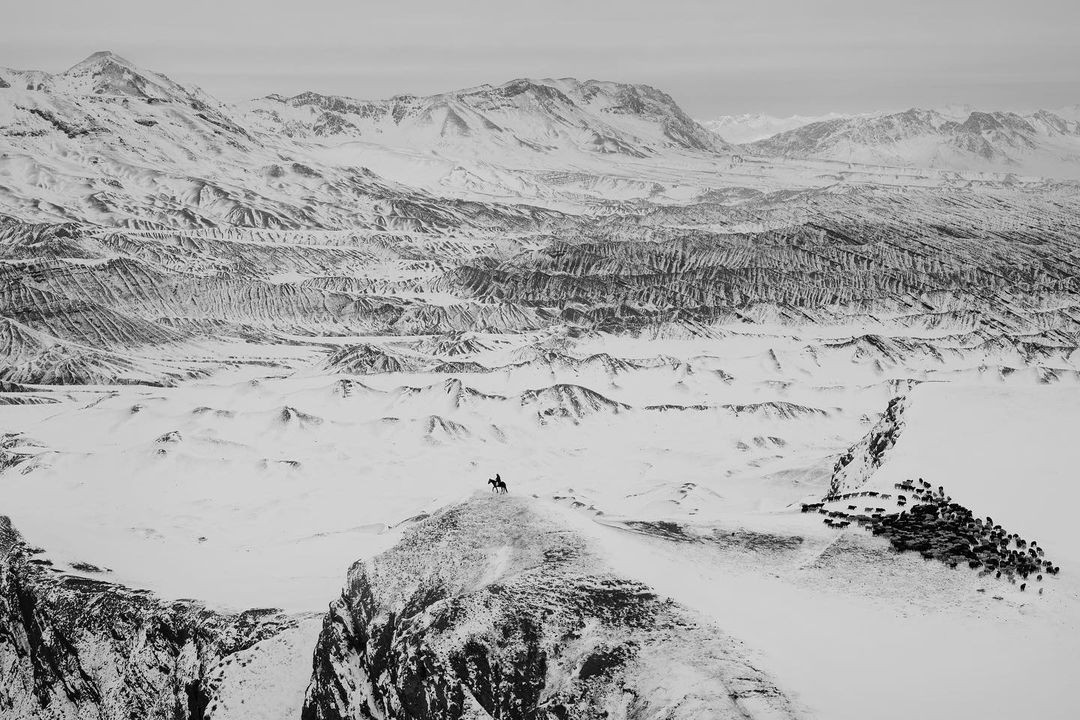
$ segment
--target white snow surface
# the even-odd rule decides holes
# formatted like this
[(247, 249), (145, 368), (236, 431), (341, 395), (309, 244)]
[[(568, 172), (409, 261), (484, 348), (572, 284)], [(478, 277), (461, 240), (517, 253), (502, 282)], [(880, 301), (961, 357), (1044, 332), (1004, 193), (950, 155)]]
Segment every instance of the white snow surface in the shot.
[[(887, 488), (903, 478), (924, 477), (976, 512), (1039, 542), (1065, 571), (1042, 584), (1044, 595), (895, 551), (857, 527), (833, 531), (798, 505), (825, 493), (835, 457), (866, 433), (895, 388), (888, 376), (839, 356), (794, 369), (802, 339), (763, 334), (661, 342), (627, 338), (601, 342), (606, 350), (637, 365), (610, 374), (606, 359), (574, 364), (536, 361), (528, 345), (499, 344), (479, 357), (499, 371), (455, 375), (393, 373), (344, 378), (304, 368), (271, 376), (251, 370), (220, 374), (172, 388), (71, 388), (59, 405), (0, 407), (0, 430), (24, 434), (15, 451), (36, 456), (2, 475), (0, 502), (19, 528), (59, 566), (80, 560), (110, 569), (109, 578), (171, 597), (196, 597), (221, 607), (278, 606), (297, 611), (319, 610), (338, 593), (347, 566), (392, 546), (412, 518), (487, 491), (486, 479), (499, 471), (515, 495), (528, 495), (592, 539), (614, 568), (711, 617), (746, 646), (810, 717), (839, 718), (1069, 717), (1071, 673), (1080, 652), (1080, 589), (1071, 570), (1080, 556), (1080, 536), (1069, 520), (1080, 498), (1069, 476), (1080, 457), (1072, 436), (1080, 425), (1080, 388), (1070, 379), (1046, 387), (1019, 373), (1004, 379), (959, 369), (949, 382), (923, 382), (910, 391), (903, 434), (865, 487)], [(741, 533), (803, 539), (791, 554), (706, 543), (686, 545), (634, 531), (634, 521), (678, 522), (703, 537)], [(802, 383), (776, 383), (778, 373), (797, 373)], [(821, 411), (782, 412), (780, 402)], [(710, 409), (645, 409), (666, 404)], [(573, 349), (588, 358), (587, 340)]]

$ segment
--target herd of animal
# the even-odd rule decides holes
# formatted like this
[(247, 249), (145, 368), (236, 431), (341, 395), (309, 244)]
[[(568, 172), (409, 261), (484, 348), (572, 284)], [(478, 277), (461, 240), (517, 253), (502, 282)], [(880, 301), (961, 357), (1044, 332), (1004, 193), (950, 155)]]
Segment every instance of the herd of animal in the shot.
[(1034, 541), (1029, 541), (1014, 533), (1008, 533), (990, 517), (976, 519), (970, 510), (954, 502), (941, 485), (936, 490), (921, 478), (896, 484), (895, 489), (906, 492), (895, 497), (897, 512), (888, 512), (883, 507), (848, 504), (845, 510), (828, 510), (826, 504), (860, 497), (873, 497), (883, 500), (892, 500), (892, 494), (867, 491), (826, 496), (822, 502), (802, 504), (802, 512), (815, 512), (825, 515), (824, 522), (834, 528), (845, 528), (853, 522), (870, 530), (875, 536), (884, 536), (897, 551), (918, 551), (924, 559), (935, 559), (955, 568), (963, 564), (985, 576), (993, 575), (1012, 583), (1020, 582), (1019, 590), (1025, 591), (1029, 581), (1042, 582), (1045, 575), (1057, 575), (1061, 568), (1045, 558), (1045, 550)]

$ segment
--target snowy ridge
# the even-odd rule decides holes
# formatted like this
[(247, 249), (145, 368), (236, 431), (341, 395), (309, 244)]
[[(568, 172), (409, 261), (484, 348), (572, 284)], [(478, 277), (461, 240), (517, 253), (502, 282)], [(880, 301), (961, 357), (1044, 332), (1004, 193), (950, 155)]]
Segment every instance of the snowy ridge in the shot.
[(509, 712), (554, 717), (602, 717), (611, 712), (646, 718), (782, 718), (796, 715), (781, 691), (739, 654), (738, 644), (684, 609), (658, 598), (645, 587), (609, 574), (576, 535), (524, 500), (480, 500), (451, 508), (418, 524), (395, 551), (351, 569), (343, 597), (331, 607), (315, 652), (315, 673), (304, 708), (304, 717), (325, 720), (372, 714), (400, 718), (501, 717)]
[(307, 93), (288, 98), (273, 95), (241, 106), (241, 112), (262, 130), (299, 137), (363, 139), (391, 146), (465, 151), (489, 150), (546, 152), (563, 150), (621, 154), (641, 158), (667, 147), (718, 153), (730, 148), (695, 123), (665, 93), (647, 86), (592, 81), (519, 79), (497, 86), (488, 85), (427, 97), (401, 96), (383, 101), (366, 101)]

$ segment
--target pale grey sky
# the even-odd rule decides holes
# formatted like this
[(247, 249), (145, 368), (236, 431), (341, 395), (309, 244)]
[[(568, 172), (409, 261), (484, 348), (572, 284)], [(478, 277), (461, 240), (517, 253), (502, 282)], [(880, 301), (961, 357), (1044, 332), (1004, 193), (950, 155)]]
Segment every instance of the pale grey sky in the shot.
[(220, 99), (232, 101), (277, 92), (292, 95), (305, 89), (372, 99), (405, 92), (423, 94), (521, 77), (577, 77), (648, 83), (668, 91), (696, 118), (755, 111), (782, 114), (966, 104), (987, 108), (1056, 107), (1080, 103), (1080, 1), (1072, 0), (755, 0), (733, 3), (716, 0), (470, 0), (310, 0), (282, 2), (275, 0), (31, 0), (6, 3), (0, 27), (0, 65), (60, 72), (96, 50), (111, 49), (139, 65), (200, 86)]

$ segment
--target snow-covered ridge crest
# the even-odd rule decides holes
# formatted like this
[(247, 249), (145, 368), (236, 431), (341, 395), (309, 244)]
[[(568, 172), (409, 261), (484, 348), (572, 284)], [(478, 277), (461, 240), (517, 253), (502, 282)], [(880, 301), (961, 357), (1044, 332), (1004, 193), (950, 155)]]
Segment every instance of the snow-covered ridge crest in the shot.
[(498, 85), (486, 85), (424, 97), (401, 95), (385, 100), (371, 101), (307, 92), (289, 98), (273, 95), (238, 105), (240, 112), (267, 130), (298, 137), (346, 138), (405, 144), (414, 147), (467, 141), (543, 151), (574, 149), (643, 157), (667, 148), (708, 152), (725, 152), (729, 147), (690, 118), (670, 96), (650, 86), (565, 78), (556, 80), (517, 79)]
[(302, 716), (310, 720), (335, 720), (372, 715), (408, 719), (530, 717), (569, 718), (635, 717), (644, 720), (795, 718), (798, 713), (780, 688), (744, 657), (739, 644), (699, 616), (651, 592), (646, 586), (615, 576), (587, 546), (585, 539), (538, 503), (509, 497), (473, 501), (448, 509), (419, 523), (392, 551), (352, 567), (342, 597), (331, 606), (314, 653), (314, 671)]

